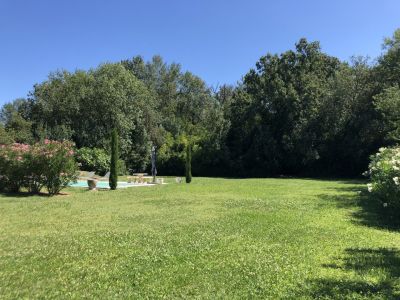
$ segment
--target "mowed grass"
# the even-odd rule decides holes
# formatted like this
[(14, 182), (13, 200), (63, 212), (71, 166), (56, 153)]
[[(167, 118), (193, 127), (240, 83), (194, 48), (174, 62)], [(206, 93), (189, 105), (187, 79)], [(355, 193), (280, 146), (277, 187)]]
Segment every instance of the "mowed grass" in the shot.
[(312, 299), (316, 298), (337, 299), (400, 299), (400, 232), (397, 226), (389, 226), (376, 213), (376, 208), (364, 195), (364, 185), (353, 181), (337, 181), (294, 179), (225, 179), (195, 178), (191, 185), (171, 183), (163, 186), (134, 188), (112, 191), (91, 192), (81, 189), (66, 189), (69, 195), (52, 197), (0, 195), (0, 299), (29, 298), (104, 298), (166, 299), (181, 298), (215, 298)]

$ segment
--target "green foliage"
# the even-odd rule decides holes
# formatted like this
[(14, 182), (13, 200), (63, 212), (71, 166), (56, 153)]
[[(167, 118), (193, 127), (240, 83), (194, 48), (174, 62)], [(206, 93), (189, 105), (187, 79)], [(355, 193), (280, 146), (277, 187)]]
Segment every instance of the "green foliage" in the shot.
[(128, 174), (128, 171), (124, 160), (120, 159), (118, 159), (117, 166), (117, 171), (119, 176), (123, 176)]
[(42, 151), (41, 158), (44, 160), (42, 165), (45, 166), (41, 175), (44, 179), (44, 185), (50, 195), (56, 195), (70, 183), (76, 180), (77, 172), (77, 165), (73, 156), (74, 152), (72, 148), (72, 143), (65, 141), (61, 142), (45, 140), (40, 150)]
[(14, 141), (11, 135), (6, 131), (4, 127), (0, 124), (0, 145), (9, 144), (14, 142)]
[(188, 142), (186, 146), (186, 152), (185, 169), (185, 173), (186, 183), (191, 183), (192, 179), (192, 173), (191, 169), (192, 161), (192, 151), (190, 142)]
[(238, 141), (231, 140), (231, 151), (234, 161), (244, 161), (243, 168), (254, 175), (283, 173), (297, 173), (318, 158), (317, 146), (318, 114), (325, 97), (329, 94), (328, 85), (339, 66), (339, 61), (335, 58), (322, 53), (317, 42), (308, 43), (305, 39), (301, 39), (296, 45), (296, 50), (285, 52), (278, 56), (269, 54), (261, 58), (256, 64), (257, 70), (252, 70), (245, 76), (242, 88), (233, 96), (238, 99), (231, 105), (237, 109), (231, 109), (232, 117), (232, 131), (229, 135), (233, 139), (238, 139)]
[(171, 133), (167, 133), (165, 137), (165, 141), (157, 151), (157, 169), (162, 171), (163, 175), (183, 175), (185, 172), (184, 166), (185, 164), (185, 142), (182, 136), (174, 137)]
[(99, 175), (104, 176), (110, 169), (110, 156), (105, 150), (97, 148), (91, 148), (86, 147), (79, 149), (75, 152), (75, 156), (76, 160), (80, 166), (80, 170), (91, 171), (95, 171)]
[(104, 64), (88, 71), (77, 71), (73, 73), (62, 71), (50, 74), (48, 80), (36, 85), (28, 100), (18, 99), (3, 108), (0, 118), (7, 134), (0, 138), (30, 143), (35, 139), (73, 140), (78, 147), (110, 149), (110, 132), (115, 126), (119, 132), (121, 158), (130, 172), (149, 171), (151, 145), (155, 145), (159, 151), (159, 174), (183, 174), (185, 170), (185, 147), (180, 139), (184, 136), (192, 142), (192, 169), (194, 175), (233, 176), (274, 176), (282, 174), (302, 175), (357, 176), (368, 166), (369, 156), (382, 146), (396, 144), (399, 140), (399, 101), (400, 72), (399, 29), (391, 37), (385, 40), (383, 53), (374, 64), (362, 57), (355, 57), (348, 63), (328, 55), (321, 50), (319, 43), (300, 39), (293, 50), (263, 56), (235, 87), (224, 85), (217, 89), (211, 88), (200, 78), (189, 72), (182, 72), (179, 64), (167, 64), (158, 55), (148, 62), (139, 56), (113, 64)]
[(3, 123), (8, 136), (14, 141), (20, 143), (33, 143), (34, 139), (32, 132), (32, 127), (33, 123), (27, 119), (29, 114), (29, 105), (26, 99), (17, 99), (12, 102), (5, 104), (2, 108), (0, 112), (0, 119)]
[(121, 154), (129, 168), (143, 167), (149, 160), (147, 156), (143, 154), (147, 149), (150, 139), (149, 133), (154, 126), (154, 97), (148, 90), (146, 86), (120, 64), (104, 64), (87, 72), (81, 71), (70, 73), (65, 71), (51, 74), (48, 80), (35, 86), (33, 93), (34, 103), (32, 118), (35, 122), (37, 127), (42, 127), (46, 132), (47, 137), (55, 139), (63, 139), (71, 137), (79, 148), (84, 147), (110, 149), (110, 132), (114, 126), (118, 128), (120, 135), (120, 142)]
[(11, 192), (18, 192), (23, 188), (27, 188), (30, 193), (39, 193), (44, 186), (47, 189), (49, 194), (53, 195), (57, 194), (71, 182), (76, 179), (77, 166), (73, 157), (73, 152), (72, 143), (66, 141), (60, 142), (46, 140), (42, 143), (37, 143), (33, 145), (20, 144), (16, 143), (9, 145), (2, 145), (0, 148), (0, 190)]
[(400, 147), (393, 148), (381, 148), (377, 154), (371, 156), (371, 161), (369, 165), (369, 169), (365, 174), (370, 176), (371, 181), (368, 185), (368, 189), (383, 205), (389, 212), (400, 214)]
[(115, 127), (112, 131), (111, 138), (111, 152), (110, 169), (110, 173), (109, 182), (111, 190), (116, 190), (117, 186), (118, 178), (118, 169), (119, 151), (118, 132), (116, 128)]
[(378, 111), (382, 114), (385, 121), (387, 136), (388, 141), (400, 142), (400, 90), (399, 86), (394, 86), (386, 89), (381, 93), (375, 96), (374, 97), (376, 107)]

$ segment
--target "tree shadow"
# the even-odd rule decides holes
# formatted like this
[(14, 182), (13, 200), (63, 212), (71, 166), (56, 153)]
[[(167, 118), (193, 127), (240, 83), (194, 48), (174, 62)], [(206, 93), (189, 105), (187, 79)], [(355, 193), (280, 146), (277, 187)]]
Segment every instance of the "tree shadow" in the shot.
[[(336, 299), (396, 299), (400, 299), (400, 252), (395, 249), (385, 248), (373, 249), (367, 248), (361, 249), (349, 248), (345, 250), (344, 257), (335, 259), (335, 263), (322, 266), (326, 268), (341, 272), (340, 277), (319, 279), (309, 282), (310, 286), (306, 293), (313, 298)], [(345, 279), (349, 277), (353, 279)]]
[(400, 218), (396, 212), (384, 207), (380, 201), (372, 196), (365, 188), (360, 188), (360, 186), (350, 186), (348, 187), (334, 188), (335, 191), (339, 192), (339, 194), (323, 194), (319, 195), (320, 199), (327, 203), (334, 203), (339, 208), (353, 208), (353, 212), (351, 214), (355, 223), (370, 227), (373, 227), (379, 229), (384, 229), (392, 231), (400, 231)]
[(0, 192), (0, 197), (9, 198), (20, 198), (18, 199), (25, 198), (34, 198), (32, 197), (38, 198), (36, 197), (43, 198), (48, 198), (62, 196), (67, 196), (70, 194), (61, 192), (59, 194), (55, 195), (50, 195), (47, 193), (42, 192), (38, 193), (34, 193), (24, 192), (25, 191), (16, 193), (8, 192)]

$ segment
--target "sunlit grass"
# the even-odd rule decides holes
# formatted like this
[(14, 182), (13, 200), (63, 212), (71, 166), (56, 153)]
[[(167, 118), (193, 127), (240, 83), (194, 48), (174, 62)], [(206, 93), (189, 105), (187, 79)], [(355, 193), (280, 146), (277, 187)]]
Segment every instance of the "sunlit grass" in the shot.
[(295, 179), (227, 179), (195, 178), (191, 185), (171, 183), (163, 186), (92, 192), (81, 189), (66, 189), (69, 195), (53, 197), (0, 195), (0, 298), (192, 298), (308, 298), (395, 299), (400, 297), (400, 232), (393, 228), (389, 230), (373, 221), (374, 216), (361, 205), (366, 200), (358, 193), (365, 188), (356, 182)]

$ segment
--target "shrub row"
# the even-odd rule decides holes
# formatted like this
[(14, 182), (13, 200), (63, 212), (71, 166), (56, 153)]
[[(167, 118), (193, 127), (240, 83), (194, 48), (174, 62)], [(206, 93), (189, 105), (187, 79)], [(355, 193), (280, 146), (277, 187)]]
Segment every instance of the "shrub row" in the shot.
[(42, 142), (30, 145), (16, 143), (8, 145), (0, 145), (0, 191), (11, 192), (18, 192), (24, 188), (33, 193), (39, 193), (44, 186), (50, 195), (57, 194), (71, 182), (76, 180), (77, 174), (77, 165), (74, 159), (73, 143), (66, 141), (61, 142), (45, 140)]
[(386, 208), (390, 209), (391, 212), (396, 213), (400, 213), (400, 147), (394, 147), (392, 148), (381, 148), (378, 153), (372, 156), (368, 171), (364, 174), (370, 177), (371, 181), (368, 185), (368, 191), (377, 199), (382, 202), (382, 205)]

